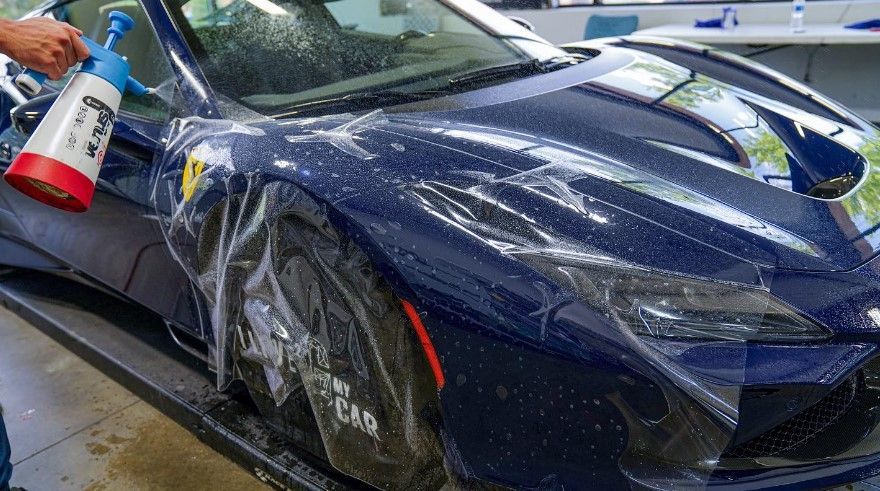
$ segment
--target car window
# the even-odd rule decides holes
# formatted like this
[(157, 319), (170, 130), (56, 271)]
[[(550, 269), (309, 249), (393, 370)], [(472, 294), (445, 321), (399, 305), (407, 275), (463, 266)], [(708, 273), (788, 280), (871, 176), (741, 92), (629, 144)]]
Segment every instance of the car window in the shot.
[[(454, 9), (437, 0), (404, 1), (400, 0), (178, 0), (166, 0), (212, 88), (218, 93), (251, 109), (270, 116), (290, 113), (289, 109), (348, 95), (379, 91), (424, 92), (442, 90), (453, 76), (486, 68), (528, 61), (546, 53), (523, 49), (519, 43), (532, 34), (522, 28), (522, 37), (492, 34)], [(565, 54), (544, 42), (542, 48)]]
[[(101, 44), (106, 40), (108, 24), (108, 16), (111, 11), (116, 10), (126, 13), (136, 22), (136, 26), (117, 46), (115, 51), (121, 55), (127, 57), (131, 68), (131, 75), (148, 87), (163, 87), (174, 83), (174, 75), (143, 8), (137, 0), (76, 0), (52, 10), (51, 14), (57, 19), (67, 22), (83, 31), (84, 35)], [(169, 105), (158, 97), (151, 95), (140, 97), (125, 93), (122, 100), (121, 110), (147, 119), (164, 120), (169, 112)], [(57, 88), (62, 88), (76, 69), (72, 69), (62, 80), (49, 83)]]

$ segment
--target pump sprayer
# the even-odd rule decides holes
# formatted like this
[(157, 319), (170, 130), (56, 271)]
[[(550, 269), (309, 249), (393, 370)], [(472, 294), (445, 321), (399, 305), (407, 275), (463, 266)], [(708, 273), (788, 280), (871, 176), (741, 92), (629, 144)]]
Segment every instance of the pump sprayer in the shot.
[[(99, 171), (103, 161), (122, 96), (125, 90), (140, 97), (152, 91), (130, 76), (130, 67), (126, 59), (113, 51), (116, 45), (135, 24), (131, 18), (122, 12), (114, 11), (109, 14), (108, 37), (103, 47), (86, 37), (81, 38), (90, 50), (90, 56), (71, 78), (24, 147), (5, 173), (4, 178), (9, 184), (30, 197), (59, 209), (75, 212), (85, 212), (91, 203)], [(16, 78), (16, 85), (23, 91), (32, 96), (39, 93), (47, 75), (31, 70), (26, 70)]]

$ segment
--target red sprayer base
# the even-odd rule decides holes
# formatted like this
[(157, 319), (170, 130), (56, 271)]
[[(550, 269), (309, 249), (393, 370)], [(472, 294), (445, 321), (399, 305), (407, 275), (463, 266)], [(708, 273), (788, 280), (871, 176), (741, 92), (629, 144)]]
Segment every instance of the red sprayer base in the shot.
[(5, 180), (13, 187), (30, 197), (53, 207), (72, 212), (83, 212), (87, 210), (94, 194), (95, 185), (87, 176), (58, 160), (32, 153), (23, 152), (17, 156), (4, 175)]

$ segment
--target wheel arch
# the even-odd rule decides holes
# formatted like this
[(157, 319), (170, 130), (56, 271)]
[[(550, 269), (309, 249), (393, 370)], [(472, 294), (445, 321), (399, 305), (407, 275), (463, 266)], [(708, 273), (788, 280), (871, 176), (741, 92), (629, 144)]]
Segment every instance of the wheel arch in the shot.
[[(215, 343), (210, 355), (215, 359), (220, 389), (239, 378), (256, 389), (255, 397), (269, 395), (257, 407), (274, 417), (292, 407), (302, 407), (303, 391), (307, 394), (312, 416), (317, 415), (325, 452), (334, 466), (369, 483), (382, 483), (399, 473), (406, 481), (426, 474), (443, 480), (442, 451), (434, 426), (437, 409), (435, 382), (430, 373), (436, 366), (421, 358), (423, 330), (408, 331), (406, 323), (413, 313), (399, 299), (407, 297), (406, 282), (387, 278), (391, 259), (369, 241), (361, 225), (332, 203), (288, 180), (255, 183), (212, 204), (198, 228), (196, 273), (213, 309)], [(354, 414), (362, 414), (367, 436), (376, 437), (376, 462), (362, 470), (352, 458), (351, 434), (359, 420)], [(387, 467), (411, 451), (419, 457), (418, 474), (408, 466)], [(315, 380), (317, 373), (331, 377), (332, 388), (322, 389)], [(255, 362), (264, 366), (266, 384), (260, 385), (263, 370), (247, 370)], [(338, 395), (343, 383), (345, 396)]]
[[(213, 260), (208, 256), (216, 252), (218, 247), (215, 241), (225, 234), (230, 239), (230, 226), (227, 222), (233, 218), (241, 205), (235, 201), (261, 201), (266, 204), (265, 225), (267, 233), (285, 219), (298, 218), (320, 228), (324, 221), (361, 250), (398, 299), (413, 301), (415, 294), (391, 255), (379, 242), (372, 240), (369, 228), (338, 206), (293, 181), (253, 176), (246, 179), (261, 181), (258, 186), (234, 186), (232, 194), (204, 193), (203, 199), (191, 206), (205, 211), (195, 214), (201, 218), (195, 229), (196, 242), (191, 255), (179, 258), (187, 263), (198, 279), (207, 273)], [(215, 359), (222, 352), (222, 358), (215, 361), (218, 372), (218, 388), (226, 387), (232, 380), (232, 350), (213, 351)], [(235, 333), (227, 328), (224, 339), (210, 339), (215, 347), (224, 344), (229, 345)], [(252, 221), (237, 224), (241, 228), (254, 225)], [(200, 288), (201, 294), (208, 296), (204, 288)]]

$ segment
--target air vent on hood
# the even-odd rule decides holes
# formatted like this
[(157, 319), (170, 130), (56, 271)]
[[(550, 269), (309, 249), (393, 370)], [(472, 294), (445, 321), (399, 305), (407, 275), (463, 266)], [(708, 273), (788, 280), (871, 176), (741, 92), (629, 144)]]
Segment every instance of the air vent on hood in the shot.
[(772, 130), (785, 152), (792, 191), (819, 199), (837, 199), (851, 191), (862, 179), (867, 170), (867, 163), (862, 155), (837, 141), (800, 123), (769, 109), (748, 101), (745, 101)]
[(680, 142), (675, 143), (647, 138), (642, 140), (662, 148), (740, 174), (776, 187), (821, 200), (835, 200), (841, 198), (859, 185), (868, 170), (867, 162), (861, 154), (828, 136), (767, 109), (746, 101), (742, 101), (756, 112), (754, 125), (720, 132), (718, 140), (730, 147), (724, 156), (686, 147)]

